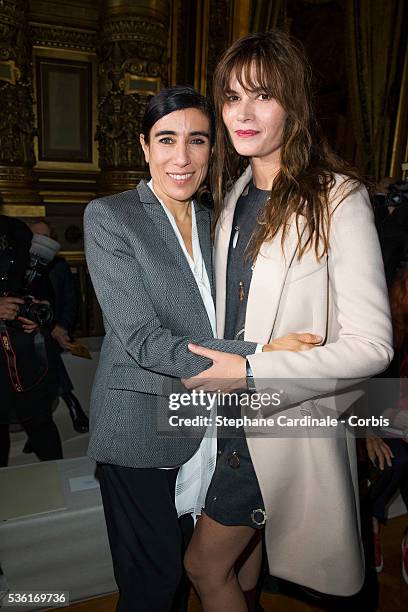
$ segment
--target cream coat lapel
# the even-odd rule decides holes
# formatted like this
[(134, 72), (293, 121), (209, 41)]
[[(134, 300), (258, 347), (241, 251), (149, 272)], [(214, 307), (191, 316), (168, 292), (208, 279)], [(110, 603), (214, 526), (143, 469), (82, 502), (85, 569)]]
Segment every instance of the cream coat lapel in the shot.
[[(288, 270), (296, 254), (296, 249), (298, 238), (296, 227), (292, 223), (287, 236), (283, 255), (279, 235), (270, 243), (263, 246), (256, 260), (248, 298), (245, 327), (245, 339), (267, 344), (271, 336), (278, 309), (280, 299)], [(215, 244), (216, 305), (218, 337), (223, 338), (225, 326), (226, 296), (226, 279), (229, 245), (236, 202), (253, 176), (249, 166), (227, 196), (224, 211), (216, 229)], [(298, 229), (302, 231), (302, 223)]]
[[(279, 304), (289, 268), (297, 254), (298, 235), (295, 223), (290, 226), (285, 242), (283, 253), (281, 245), (281, 237), (279, 233), (272, 242), (264, 244), (255, 262), (248, 297), (245, 324), (245, 339), (260, 343), (269, 343), (277, 315)], [(299, 222), (299, 232), (303, 230), (303, 224)]]

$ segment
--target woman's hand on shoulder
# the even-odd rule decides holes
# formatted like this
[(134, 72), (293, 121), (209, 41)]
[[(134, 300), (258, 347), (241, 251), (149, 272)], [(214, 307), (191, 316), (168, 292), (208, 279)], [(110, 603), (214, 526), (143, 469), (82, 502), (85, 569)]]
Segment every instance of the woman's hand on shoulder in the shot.
[(264, 345), (262, 352), (279, 351), (292, 351), (296, 352), (309, 350), (318, 346), (322, 343), (323, 339), (321, 336), (305, 332), (303, 333), (289, 333), (282, 337), (274, 340), (269, 344)]

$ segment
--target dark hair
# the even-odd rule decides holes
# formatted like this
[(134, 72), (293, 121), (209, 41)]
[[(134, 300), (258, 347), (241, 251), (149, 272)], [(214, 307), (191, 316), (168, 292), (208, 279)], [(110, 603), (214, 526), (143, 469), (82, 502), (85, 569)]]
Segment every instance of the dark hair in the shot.
[(268, 32), (251, 34), (236, 41), (222, 56), (215, 70), (213, 92), (217, 119), (212, 182), (215, 204), (215, 222), (223, 210), (223, 196), (237, 178), (248, 160), (241, 157), (234, 149), (222, 119), (223, 108), (226, 103), (231, 77), (235, 75), (240, 85), (247, 90), (265, 92), (275, 99), (287, 113), (287, 117), (281, 147), (281, 168), (274, 180), (271, 192), (251, 244), (250, 255), (255, 258), (264, 242), (271, 240), (282, 230), (282, 245), (293, 215), (296, 219), (297, 229), (300, 216), (306, 219), (306, 239), (298, 254), (300, 258), (306, 250), (313, 246), (318, 258), (329, 250), (330, 206), (336, 181), (336, 174), (342, 174), (341, 200), (359, 187), (360, 175), (345, 162), (335, 155), (322, 135), (314, 115), (310, 85), (311, 71), (303, 49), (300, 44), (284, 32), (275, 29)]
[(145, 111), (142, 121), (141, 128), (141, 132), (144, 136), (146, 144), (149, 142), (150, 131), (154, 124), (163, 117), (173, 112), (193, 108), (200, 110), (209, 120), (210, 126), (210, 142), (212, 147), (215, 134), (215, 120), (213, 108), (209, 100), (205, 97), (189, 86), (175, 86), (162, 90), (151, 99)]
[(408, 268), (403, 268), (396, 277), (390, 291), (390, 302), (394, 334), (394, 343), (395, 347), (401, 350), (405, 350), (408, 337), (408, 329), (407, 325), (408, 319)]

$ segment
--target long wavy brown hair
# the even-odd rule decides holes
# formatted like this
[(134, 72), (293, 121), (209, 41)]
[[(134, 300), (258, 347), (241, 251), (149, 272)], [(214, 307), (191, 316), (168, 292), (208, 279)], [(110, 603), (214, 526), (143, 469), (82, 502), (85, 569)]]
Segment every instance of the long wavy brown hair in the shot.
[[(311, 90), (311, 70), (301, 45), (284, 32), (275, 29), (265, 33), (251, 34), (238, 40), (224, 53), (215, 70), (213, 88), (213, 96), (216, 113), (216, 136), (211, 177), (215, 209), (215, 224), (219, 218), (222, 211), (225, 194), (248, 164), (248, 158), (242, 158), (233, 147), (222, 119), (222, 111), (227, 99), (231, 78), (235, 76), (242, 87), (248, 91), (266, 93), (275, 99), (287, 113), (281, 146), (281, 167), (273, 182), (271, 193), (258, 221), (258, 226), (250, 243), (249, 256), (254, 259), (265, 241), (271, 240), (282, 230), (281, 241), (283, 246), (291, 220), (295, 217), (299, 241), (298, 254), (299, 260), (305, 251), (313, 247), (318, 259), (329, 251), (330, 201), (333, 196), (332, 190), (335, 184), (335, 172), (344, 175), (339, 202), (359, 187), (361, 179), (358, 173), (332, 151), (319, 129), (313, 110)], [(305, 227), (301, 234), (299, 222), (302, 215), (306, 221)]]

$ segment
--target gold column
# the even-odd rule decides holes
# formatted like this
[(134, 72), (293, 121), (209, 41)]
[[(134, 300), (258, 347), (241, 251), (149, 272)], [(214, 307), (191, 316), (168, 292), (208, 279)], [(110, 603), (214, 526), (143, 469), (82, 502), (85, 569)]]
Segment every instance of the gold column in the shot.
[(98, 142), (101, 173), (99, 188), (101, 194), (113, 193), (134, 187), (139, 178), (146, 174), (144, 160), (139, 143), (139, 136), (142, 117), (149, 98), (168, 83), (168, 56), (170, 13), (170, 2), (166, 0), (104, 0), (100, 28), (100, 44), (98, 49), (99, 67), (99, 123), (96, 135)]
[[(391, 161), (390, 165), (389, 176), (400, 178), (402, 169), (402, 178), (405, 180), (408, 168), (407, 164), (408, 160), (408, 119), (407, 115), (408, 101), (408, 46), (406, 44), (404, 64), (400, 88), (398, 109), (395, 127)], [(405, 163), (405, 168), (401, 166)]]
[(35, 134), (33, 108), (32, 59), (32, 51), (28, 31), (28, 0), (0, 0), (0, 194), (1, 212), (18, 216), (27, 216), (44, 213), (42, 208), (30, 208), (34, 204), (39, 204), (41, 200), (36, 189), (32, 171), (35, 162), (33, 139)]

